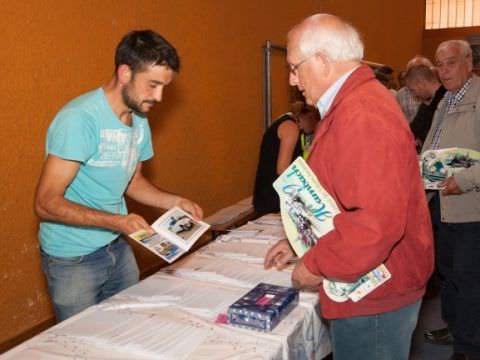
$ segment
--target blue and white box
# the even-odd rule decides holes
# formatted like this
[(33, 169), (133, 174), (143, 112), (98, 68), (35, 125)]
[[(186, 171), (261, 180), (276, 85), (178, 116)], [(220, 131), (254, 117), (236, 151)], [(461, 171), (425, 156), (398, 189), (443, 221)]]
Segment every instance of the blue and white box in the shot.
[(267, 332), (271, 331), (298, 303), (299, 295), (298, 289), (264, 283), (260, 283), (229, 307), (227, 312), (228, 318), (228, 323), (235, 326)]

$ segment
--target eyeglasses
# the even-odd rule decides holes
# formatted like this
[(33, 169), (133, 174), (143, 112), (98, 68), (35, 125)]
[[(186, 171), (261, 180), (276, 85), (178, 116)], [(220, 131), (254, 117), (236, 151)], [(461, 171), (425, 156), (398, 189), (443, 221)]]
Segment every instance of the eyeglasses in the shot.
[(296, 64), (288, 64), (287, 66), (289, 70), (292, 75), (297, 76), (299, 67), (311, 58), (317, 54), (313, 54), (309, 56), (308, 56), (304, 59)]
[(310, 59), (315, 56), (317, 56), (322, 59), (322, 60), (325, 66), (326, 65), (333, 62), (330, 57), (321, 52), (317, 52), (308, 56), (298, 63), (296, 64), (287, 64), (287, 67), (291, 75), (298, 76), (298, 70), (301, 65)]

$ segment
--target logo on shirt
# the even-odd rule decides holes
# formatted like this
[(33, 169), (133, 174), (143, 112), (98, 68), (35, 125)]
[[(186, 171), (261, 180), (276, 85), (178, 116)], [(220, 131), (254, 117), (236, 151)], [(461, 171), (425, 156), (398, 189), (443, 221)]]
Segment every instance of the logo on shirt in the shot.
[(100, 133), (100, 142), (98, 146), (98, 150), (96, 155), (87, 161), (87, 165), (98, 167), (120, 167), (128, 172), (129, 175), (133, 174), (138, 161), (139, 153), (138, 149), (144, 137), (144, 130), (142, 126), (141, 128), (123, 129), (102, 129)]

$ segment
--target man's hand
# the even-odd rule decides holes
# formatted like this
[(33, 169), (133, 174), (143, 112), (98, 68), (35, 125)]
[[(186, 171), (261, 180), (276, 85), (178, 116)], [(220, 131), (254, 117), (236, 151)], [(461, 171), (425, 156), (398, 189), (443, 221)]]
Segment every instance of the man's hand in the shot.
[(292, 278), (291, 280), (294, 287), (299, 289), (304, 288), (310, 288), (317, 289), (320, 284), (324, 281), (322, 276), (318, 276), (313, 274), (307, 269), (302, 260), (300, 260), (296, 265), (292, 274)]
[(273, 246), (269, 249), (265, 257), (264, 262), (264, 268), (268, 269), (274, 266), (279, 270), (284, 269), (287, 265), (288, 261), (294, 258), (294, 253), (289, 244), (287, 240), (280, 240)]
[(142, 204), (168, 210), (173, 207), (177, 206), (188, 212), (197, 220), (201, 220), (203, 217), (203, 211), (199, 205), (187, 199), (160, 189), (144, 177), (142, 173), (142, 164), (141, 162), (137, 164), (137, 168), (133, 177), (127, 189), (126, 193), (129, 197)]
[(176, 205), (177, 206), (190, 213), (196, 220), (200, 220), (203, 219), (203, 211), (201, 207), (197, 204), (187, 199), (183, 198), (179, 198)]
[(143, 217), (133, 213), (126, 215), (120, 215), (118, 222), (117, 230), (126, 235), (129, 235), (139, 230), (144, 230), (148, 232), (153, 234), (153, 230)]
[(463, 192), (458, 186), (453, 176), (451, 176), (446, 179), (440, 182), (439, 186), (443, 188), (441, 192), (443, 196), (452, 195), (458, 195), (463, 194)]

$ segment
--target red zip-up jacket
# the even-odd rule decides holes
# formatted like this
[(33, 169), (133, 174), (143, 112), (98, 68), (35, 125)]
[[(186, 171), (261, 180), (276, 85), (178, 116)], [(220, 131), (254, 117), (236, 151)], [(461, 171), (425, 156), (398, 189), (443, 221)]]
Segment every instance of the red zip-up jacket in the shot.
[(350, 300), (340, 303), (329, 300), (320, 285), (320, 297), (322, 316), (326, 318), (342, 318), (360, 315), (380, 314), (411, 304), (423, 296), (427, 281), (433, 270), (433, 244), (431, 223), (425, 194), (421, 180), (413, 137), (399, 106), (392, 94), (375, 79), (372, 71), (366, 66), (360, 66), (350, 76), (337, 94), (331, 107), (317, 127), (308, 162), (319, 181), (335, 200), (341, 212), (334, 218), (335, 229), (323, 236), (311, 250), (304, 255), (304, 264), (311, 273), (334, 279), (352, 282), (384, 262), (393, 277), (355, 304)]

